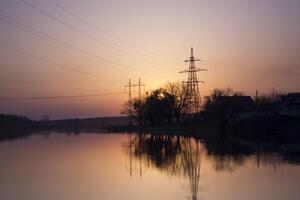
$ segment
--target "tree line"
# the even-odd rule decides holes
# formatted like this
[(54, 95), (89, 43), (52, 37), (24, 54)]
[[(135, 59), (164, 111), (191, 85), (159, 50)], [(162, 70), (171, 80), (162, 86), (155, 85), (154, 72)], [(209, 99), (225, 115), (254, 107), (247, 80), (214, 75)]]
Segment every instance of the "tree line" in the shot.
[[(134, 98), (124, 103), (122, 107), (121, 114), (129, 116), (139, 125), (151, 125), (172, 124), (177, 123), (175, 124), (185, 123), (189, 121), (200, 121), (198, 120), (216, 121), (222, 126), (235, 116), (241, 111), (241, 107), (238, 103), (234, 103), (227, 101), (221, 101), (222, 98), (227, 97), (243, 97), (245, 93), (229, 88), (222, 89), (218, 88), (211, 91), (209, 95), (204, 97), (200, 112), (193, 116), (188, 113), (188, 89), (185, 83), (175, 82), (171, 83), (169, 82), (163, 86), (146, 93), (146, 95), (140, 98)], [(261, 112), (273, 109), (285, 94), (274, 90), (272, 92), (249, 98), (254, 103), (256, 112)]]

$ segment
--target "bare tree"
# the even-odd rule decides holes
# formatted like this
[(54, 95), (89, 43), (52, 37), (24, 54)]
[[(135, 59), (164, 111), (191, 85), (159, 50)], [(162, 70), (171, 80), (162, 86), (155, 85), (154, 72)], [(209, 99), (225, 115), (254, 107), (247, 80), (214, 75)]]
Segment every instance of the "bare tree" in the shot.
[(145, 120), (144, 116), (145, 112), (144, 100), (142, 99), (133, 99), (129, 101), (126, 101), (122, 106), (121, 114), (128, 116), (136, 121), (141, 125), (145, 124)]
[(266, 111), (271, 111), (277, 108), (278, 101), (279, 103), (286, 94), (284, 92), (276, 91), (278, 90), (273, 90), (269, 93), (267, 93), (259, 95), (254, 98), (256, 103), (257, 108), (259, 112)]
[(187, 87), (185, 84), (177, 82), (171, 83), (170, 82), (166, 84), (165, 88), (166, 92), (167, 92), (175, 97), (174, 108), (173, 107), (174, 114), (176, 118), (176, 123), (179, 124), (181, 116), (186, 112), (187, 104), (188, 92)]

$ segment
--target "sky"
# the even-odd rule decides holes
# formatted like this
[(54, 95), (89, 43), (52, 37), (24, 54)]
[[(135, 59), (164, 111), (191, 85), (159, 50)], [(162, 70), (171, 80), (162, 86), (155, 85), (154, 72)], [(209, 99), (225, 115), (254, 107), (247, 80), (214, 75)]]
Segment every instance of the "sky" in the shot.
[[(0, 101), (0, 113), (24, 115), (34, 119), (41, 119), (46, 115), (53, 119), (82, 117), (113, 116), (120, 115), (121, 105), (129, 98), (124, 92), (124, 87), (130, 78), (135, 85), (140, 77), (147, 91), (163, 85), (167, 82), (185, 81), (188, 75), (177, 73), (189, 67), (183, 61), (189, 57), (190, 47), (194, 48), (195, 57), (204, 60), (196, 66), (209, 70), (198, 74), (198, 79), (206, 82), (200, 86), (201, 97), (208, 95), (212, 89), (231, 87), (253, 97), (257, 89), (260, 93), (268, 92), (274, 89), (289, 92), (300, 92), (300, 0), (217, 0), (213, 1), (205, 0), (86, 0), (1, 0), (0, 5), (0, 98), (70, 96), (101, 94), (107, 95), (72, 98), (8, 101)], [(133, 96), (138, 96), (136, 87)]]

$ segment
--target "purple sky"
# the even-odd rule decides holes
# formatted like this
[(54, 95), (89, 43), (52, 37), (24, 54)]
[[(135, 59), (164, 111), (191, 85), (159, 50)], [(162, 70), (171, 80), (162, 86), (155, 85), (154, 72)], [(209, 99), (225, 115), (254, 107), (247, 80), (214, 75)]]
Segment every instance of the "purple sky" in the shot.
[[(274, 88), (283, 91), (300, 91), (300, 1), (294, 0), (231, 0), (213, 1), (153, 0), (149, 1), (139, 0), (134, 1), (124, 0), (24, 0), (30, 4), (40, 9), (44, 14), (29, 6), (20, 0), (1, 0), (0, 5), (0, 76), (0, 98), (16, 97), (74, 95), (123, 92), (129, 77), (136, 83), (140, 76), (148, 90), (164, 84), (168, 81), (182, 81), (187, 77), (177, 72), (188, 67), (182, 61), (188, 57), (190, 46), (194, 47), (196, 56), (204, 60), (199, 66), (207, 68), (208, 72), (199, 74), (199, 78), (207, 82), (200, 87), (202, 96), (207, 94), (214, 88), (232, 87), (253, 96), (256, 89), (262, 92), (268, 92)], [(23, 101), (0, 101), (0, 113), (9, 113), (20, 114), (39, 119), (45, 115), (55, 118), (119, 115), (120, 106), (126, 99), (127, 95), (112, 95), (95, 97), (67, 99)], [(7, 19), (12, 19), (23, 24), (23, 28), (17, 27), (11, 22), (7, 24)], [(77, 16), (72, 16), (56, 6), (51, 1), (57, 3)], [(7, 45), (35, 56), (29, 56), (7, 47)]]

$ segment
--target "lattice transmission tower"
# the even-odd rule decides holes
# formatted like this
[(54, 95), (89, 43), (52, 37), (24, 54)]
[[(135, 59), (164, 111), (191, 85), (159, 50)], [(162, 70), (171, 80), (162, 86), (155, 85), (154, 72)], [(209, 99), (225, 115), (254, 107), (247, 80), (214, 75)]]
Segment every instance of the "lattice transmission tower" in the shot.
[(128, 84), (124, 86), (126, 90), (127, 87), (128, 89), (128, 100), (131, 101), (132, 99), (132, 88), (135, 89), (135, 87), (138, 87), (138, 96), (140, 100), (142, 96), (142, 92), (141, 90), (143, 86), (144, 88), (144, 92), (145, 90), (145, 84), (141, 82), (141, 81), (140, 77), (139, 80), (137, 84), (132, 84), (132, 83), (130, 78)]
[(128, 89), (128, 101), (131, 101), (132, 97), (132, 88), (133, 86), (131, 82), (131, 80), (130, 78), (128, 84), (124, 86), (126, 90), (127, 87)]
[(204, 81), (199, 81), (197, 77), (197, 72), (202, 71), (207, 71), (206, 69), (196, 68), (196, 64), (194, 63), (201, 61), (200, 59), (196, 59), (194, 56), (193, 48), (191, 48), (190, 58), (187, 60), (184, 61), (188, 63), (189, 63), (189, 68), (183, 71), (178, 72), (181, 73), (188, 73), (188, 80), (183, 82), (187, 85), (187, 98), (188, 112), (191, 113), (197, 113), (200, 111), (201, 105), (201, 101), (199, 89), (199, 83), (204, 83)]

